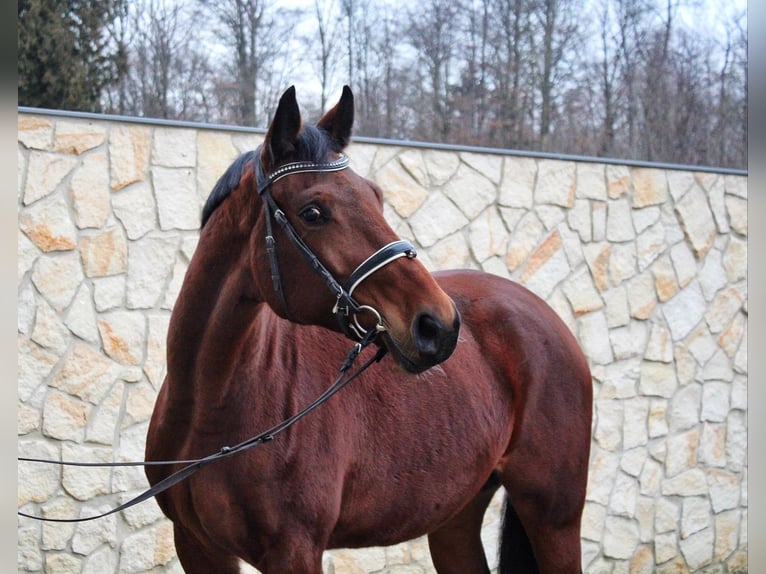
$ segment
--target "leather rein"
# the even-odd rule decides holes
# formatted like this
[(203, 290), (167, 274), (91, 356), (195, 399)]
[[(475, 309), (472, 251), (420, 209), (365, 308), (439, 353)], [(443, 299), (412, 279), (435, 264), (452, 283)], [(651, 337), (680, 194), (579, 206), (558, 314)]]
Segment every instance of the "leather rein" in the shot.
[[(269, 257), (273, 286), (278, 293), (285, 315), (290, 317), (281, 281), (271, 220), (276, 220), (294, 245), (337, 298), (332, 310), (343, 332), (355, 342), (340, 369), (340, 373), (333, 383), (309, 405), (289, 418), (266, 430), (233, 446), (224, 446), (218, 451), (202, 458), (186, 460), (99, 463), (63, 461), (24, 457), (18, 457), (18, 461), (82, 467), (120, 467), (185, 465), (184, 466), (130, 500), (104, 513), (81, 518), (53, 518), (37, 516), (19, 511), (17, 515), (41, 521), (68, 523), (95, 520), (127, 509), (161, 493), (217, 460), (230, 457), (256, 446), (269, 442), (325, 402), (385, 355), (386, 349), (382, 347), (353, 373), (348, 373), (362, 350), (371, 344), (386, 327), (380, 313), (372, 307), (358, 303), (352, 296), (355, 289), (367, 278), (378, 270), (401, 257), (415, 258), (416, 249), (410, 242), (402, 240), (392, 242), (379, 249), (360, 264), (343, 284), (339, 283), (302, 239), (272, 197), (269, 189), (274, 182), (293, 173), (341, 171), (349, 166), (348, 158), (341, 154), (339, 158), (328, 163), (308, 162), (296, 162), (285, 164), (270, 174), (264, 174), (260, 160), (256, 159), (256, 188), (264, 203), (266, 222), (266, 247)], [(363, 312), (373, 313), (377, 325), (366, 331), (361, 325), (357, 316)]]

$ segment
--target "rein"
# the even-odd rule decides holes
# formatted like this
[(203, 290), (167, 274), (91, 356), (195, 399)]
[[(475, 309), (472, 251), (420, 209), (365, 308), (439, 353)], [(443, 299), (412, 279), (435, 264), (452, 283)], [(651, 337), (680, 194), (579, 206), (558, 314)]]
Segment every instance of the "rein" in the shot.
[[(337, 299), (332, 311), (345, 335), (356, 342), (349, 352), (340, 370), (340, 374), (330, 386), (309, 405), (294, 415), (261, 433), (233, 446), (224, 446), (219, 451), (202, 458), (189, 460), (99, 463), (85, 463), (18, 457), (18, 461), (54, 464), (65, 466), (98, 467), (150, 466), (185, 464), (185, 466), (154, 485), (136, 497), (105, 513), (83, 518), (45, 518), (18, 511), (17, 515), (41, 521), (70, 523), (94, 520), (122, 511), (159, 494), (210, 464), (268, 442), (325, 402), (385, 355), (387, 349), (383, 347), (350, 376), (346, 375), (363, 349), (371, 344), (386, 328), (379, 312), (372, 307), (358, 303), (352, 296), (355, 289), (372, 274), (401, 257), (416, 258), (416, 249), (410, 242), (403, 240), (394, 241), (377, 250), (357, 267), (343, 284), (339, 283), (302, 239), (268, 191), (273, 183), (290, 174), (316, 172), (333, 172), (347, 169), (350, 160), (342, 153), (339, 158), (328, 163), (304, 162), (287, 163), (268, 175), (264, 173), (261, 162), (256, 160), (256, 190), (264, 201), (266, 222), (266, 248), (269, 258), (273, 286), (278, 293), (285, 315), (290, 317), (280, 275), (272, 226), (273, 217), (311, 267), (325, 282)], [(364, 330), (357, 316), (363, 312), (373, 313), (377, 323), (371, 330)]]
[(132, 499), (108, 511), (94, 516), (75, 518), (50, 518), (37, 516), (19, 511), (17, 515), (41, 521), (64, 523), (84, 522), (99, 519), (127, 509), (161, 493), (213, 462), (236, 455), (249, 449), (269, 442), (329, 399), (361, 374), (374, 363), (380, 361), (386, 353), (386, 349), (382, 347), (353, 373), (346, 378), (346, 375), (363, 349), (371, 344), (379, 333), (374, 329), (370, 329), (363, 338), (352, 347), (340, 369), (340, 374), (328, 388), (311, 403), (300, 411), (270, 428), (233, 446), (224, 446), (218, 451), (199, 459), (184, 460), (98, 463), (59, 461), (45, 459), (18, 457), (17, 461), (51, 464), (62, 466), (95, 467), (110, 467), (163, 466), (185, 464), (186, 466), (173, 473)]

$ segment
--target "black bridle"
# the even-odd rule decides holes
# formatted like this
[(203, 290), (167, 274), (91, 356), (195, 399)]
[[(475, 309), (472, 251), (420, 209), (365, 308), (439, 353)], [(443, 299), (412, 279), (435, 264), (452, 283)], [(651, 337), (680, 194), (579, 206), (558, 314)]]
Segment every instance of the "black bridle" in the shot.
[(288, 175), (298, 173), (316, 173), (342, 171), (349, 166), (349, 160), (343, 153), (335, 160), (323, 163), (310, 161), (294, 162), (283, 165), (270, 174), (265, 173), (259, 158), (260, 154), (255, 152), (256, 189), (263, 201), (266, 221), (266, 247), (269, 258), (273, 286), (278, 293), (285, 317), (290, 317), (289, 311), (281, 281), (276, 250), (276, 243), (272, 230), (272, 217), (279, 224), (293, 244), (313, 269), (325, 282), (336, 298), (336, 302), (332, 309), (344, 334), (356, 342), (365, 338), (366, 331), (359, 322), (358, 315), (363, 312), (371, 313), (376, 320), (375, 331), (380, 332), (387, 330), (379, 312), (371, 306), (359, 304), (352, 296), (354, 291), (365, 279), (378, 270), (401, 257), (415, 258), (417, 254), (415, 247), (408, 241), (400, 240), (392, 242), (380, 248), (357, 267), (343, 284), (340, 284), (303, 240), (274, 200), (270, 192), (271, 184)]
[[(416, 250), (410, 242), (402, 240), (392, 242), (376, 251), (354, 270), (344, 284), (340, 284), (305, 243), (271, 196), (269, 189), (275, 181), (290, 174), (312, 172), (331, 172), (346, 169), (349, 164), (348, 158), (343, 155), (329, 163), (299, 162), (286, 164), (268, 175), (264, 175), (259, 159), (256, 164), (257, 191), (264, 201), (267, 232), (266, 244), (269, 255), (273, 285), (278, 292), (285, 314), (289, 317), (286, 301), (280, 278), (271, 221), (272, 217), (279, 223), (298, 250), (326, 283), (337, 299), (332, 311), (337, 317), (344, 333), (356, 342), (348, 354), (335, 381), (309, 405), (287, 419), (268, 429), (233, 446), (224, 446), (218, 451), (200, 459), (165, 461), (122, 462), (106, 463), (84, 463), (24, 457), (18, 457), (19, 461), (83, 467), (107, 467), (184, 465), (134, 498), (104, 513), (82, 518), (53, 518), (37, 516), (19, 511), (18, 515), (37, 520), (67, 523), (90, 521), (122, 511), (161, 493), (217, 460), (230, 457), (254, 447), (269, 442), (332, 397), (374, 363), (380, 361), (387, 351), (384, 346), (353, 373), (348, 373), (362, 350), (371, 344), (386, 327), (380, 314), (372, 307), (360, 304), (352, 297), (354, 290), (370, 275), (400, 257), (415, 258)], [(372, 313), (377, 321), (373, 328), (366, 330), (360, 325), (357, 315), (364, 311)]]

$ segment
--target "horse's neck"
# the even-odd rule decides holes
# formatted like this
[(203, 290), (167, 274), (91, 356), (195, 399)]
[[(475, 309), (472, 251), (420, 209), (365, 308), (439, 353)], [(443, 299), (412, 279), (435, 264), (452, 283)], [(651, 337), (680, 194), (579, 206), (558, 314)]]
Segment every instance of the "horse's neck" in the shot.
[[(167, 349), (168, 384), (172, 386), (175, 398), (192, 400), (201, 381), (216, 380), (223, 384), (229, 379), (252, 321), (260, 306), (249, 267), (248, 238), (244, 236), (208, 234), (202, 238), (188, 269), (184, 283), (173, 310), (168, 332)], [(218, 392), (224, 395), (224, 387), (219, 387)]]

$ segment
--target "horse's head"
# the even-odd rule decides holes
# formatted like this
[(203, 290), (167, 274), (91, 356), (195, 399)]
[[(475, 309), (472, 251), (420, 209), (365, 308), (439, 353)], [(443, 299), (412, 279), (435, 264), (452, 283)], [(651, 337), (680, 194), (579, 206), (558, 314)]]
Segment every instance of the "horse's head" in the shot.
[(366, 331), (377, 327), (383, 343), (402, 367), (411, 372), (420, 372), (447, 359), (456, 347), (460, 323), (459, 315), (453, 303), (415, 256), (415, 247), (399, 239), (382, 216), (382, 191), (373, 183), (353, 172), (342, 152), (349, 142), (353, 121), (353, 94), (345, 86), (340, 101), (314, 126), (303, 126), (293, 87), (284, 92), (255, 162), (257, 187), (263, 203), (258, 224), (254, 228), (250, 245), (254, 279), (262, 298), (281, 316), (297, 323), (318, 325), (345, 332), (351, 338), (361, 338)]

